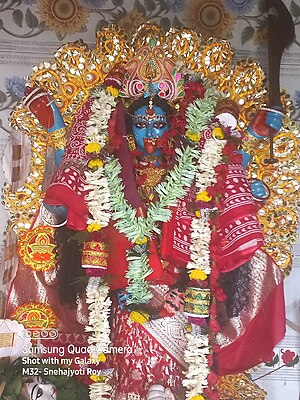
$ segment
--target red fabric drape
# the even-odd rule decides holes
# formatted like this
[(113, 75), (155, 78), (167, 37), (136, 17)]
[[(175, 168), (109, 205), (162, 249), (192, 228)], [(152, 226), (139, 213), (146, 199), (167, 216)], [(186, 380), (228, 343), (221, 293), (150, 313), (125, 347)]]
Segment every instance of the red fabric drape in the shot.
[(217, 356), (218, 367), (217, 368), (218, 375), (223, 375), (241, 373), (254, 366), (271, 359), (274, 347), (282, 340), (285, 334), (285, 313), (283, 287), (282, 281), (269, 295), (258, 313), (253, 319), (248, 326), (245, 333), (239, 338), (229, 345), (221, 349)]

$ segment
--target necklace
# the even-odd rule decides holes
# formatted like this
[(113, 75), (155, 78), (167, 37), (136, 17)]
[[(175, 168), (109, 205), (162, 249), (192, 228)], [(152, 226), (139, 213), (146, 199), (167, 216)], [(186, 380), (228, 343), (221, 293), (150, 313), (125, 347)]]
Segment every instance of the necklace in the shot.
[(188, 146), (184, 149), (177, 149), (177, 163), (174, 167), (167, 175), (166, 180), (155, 187), (155, 190), (158, 196), (158, 200), (150, 204), (147, 211), (147, 216), (136, 217), (136, 211), (126, 200), (124, 196), (122, 182), (118, 175), (121, 171), (121, 164), (115, 159), (108, 161), (104, 167), (107, 178), (111, 196), (110, 198), (112, 214), (112, 218), (116, 220), (115, 227), (129, 239), (133, 243), (133, 247), (127, 251), (126, 258), (128, 262), (128, 270), (126, 277), (129, 283), (127, 291), (130, 296), (129, 303), (147, 303), (152, 296), (149, 290), (148, 283), (144, 280), (153, 272), (150, 268), (147, 252), (147, 245), (149, 240), (154, 232), (160, 235), (160, 230), (156, 222), (167, 222), (171, 219), (172, 213), (168, 207), (177, 205), (177, 201), (185, 195), (186, 191), (185, 187), (189, 187), (192, 183), (195, 177), (197, 170), (197, 163), (195, 162), (199, 157), (199, 150)]

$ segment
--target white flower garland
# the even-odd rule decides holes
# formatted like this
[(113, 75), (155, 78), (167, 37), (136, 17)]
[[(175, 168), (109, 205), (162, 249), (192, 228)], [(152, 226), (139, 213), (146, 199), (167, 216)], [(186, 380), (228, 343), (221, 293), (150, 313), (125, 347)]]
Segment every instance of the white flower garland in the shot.
[(219, 165), (222, 160), (222, 151), (228, 141), (211, 138), (206, 141), (202, 152), (203, 156), (199, 159), (198, 166), (198, 170), (196, 174), (196, 180), (195, 185), (199, 192), (205, 191), (208, 187), (213, 185), (217, 182), (215, 170), (214, 168)]
[[(105, 284), (97, 277), (90, 277), (86, 290), (86, 300), (88, 305), (89, 315), (89, 320), (88, 325), (85, 326), (85, 331), (91, 334), (88, 338), (89, 352), (91, 362), (99, 360), (99, 356), (106, 353), (110, 344), (110, 330), (109, 319), (111, 303), (112, 303), (109, 294), (109, 287)], [(105, 399), (108, 397), (102, 397), (109, 394), (112, 388), (105, 382), (97, 382), (90, 385), (90, 400), (98, 400)]]
[(186, 336), (187, 342), (187, 346), (184, 354), (184, 358), (188, 365), (188, 369), (185, 373), (185, 378), (182, 382), (187, 389), (186, 398), (189, 399), (193, 398), (193, 397), (203, 393), (203, 389), (207, 387), (208, 385), (207, 377), (210, 371), (207, 360), (207, 356), (210, 352), (209, 347), (209, 339), (207, 335), (198, 335), (194, 333), (187, 333)]
[(207, 276), (211, 272), (210, 259), (210, 253), (209, 246), (210, 248), (211, 231), (209, 223), (205, 217), (200, 218), (193, 218), (191, 224), (191, 244), (190, 249), (191, 253), (190, 256), (190, 260), (185, 267), (189, 270), (199, 270), (205, 272)]
[[(90, 212), (93, 217), (87, 220), (88, 225), (96, 224), (100, 227), (104, 227), (108, 225), (111, 216), (110, 209), (110, 194), (107, 179), (104, 172), (104, 169), (101, 165), (96, 171), (90, 170), (85, 171), (85, 175), (86, 181), (85, 188), (88, 192), (85, 198)], [(94, 100), (91, 109), (91, 114), (87, 123), (86, 138), (86, 145), (97, 143), (102, 149), (107, 143), (107, 139), (108, 135), (107, 131), (108, 127), (108, 123), (112, 113), (116, 106), (116, 99), (111, 94), (107, 93), (102, 87), (101, 89), (95, 90), (93, 94)]]
[[(204, 216), (201, 218), (196, 217), (192, 219), (191, 226), (191, 248), (190, 246), (191, 253), (190, 260), (187, 265), (187, 269), (193, 270), (194, 269), (202, 271), (208, 275), (211, 271), (210, 262), (210, 252), (209, 250), (211, 234), (209, 223)], [(222, 159), (222, 151), (227, 142), (226, 140), (220, 140), (213, 138), (206, 140), (201, 156), (198, 161), (195, 185), (199, 192), (204, 192), (209, 187), (215, 184), (217, 180), (216, 178), (215, 167), (221, 163)]]
[[(187, 388), (186, 398), (190, 399), (202, 394), (204, 389), (208, 386), (207, 377), (210, 371), (207, 356), (210, 352), (208, 335), (201, 335), (193, 330), (192, 333), (186, 333), (187, 345), (184, 357), (189, 369), (185, 373), (186, 377), (183, 381), (183, 385)], [(189, 270), (197, 270), (209, 275), (211, 271), (210, 254), (211, 229), (207, 218), (204, 213), (198, 217), (193, 218), (191, 224), (191, 251), (190, 260), (185, 267)], [(213, 185), (217, 182), (215, 168), (222, 160), (222, 151), (227, 142), (226, 140), (220, 140), (212, 138), (206, 141), (201, 156), (198, 161), (195, 185), (199, 192), (204, 192), (209, 187)]]
[(102, 382), (98, 382), (91, 384), (89, 387), (90, 391), (89, 395), (91, 400), (106, 400), (109, 398), (111, 398), (111, 394), (112, 388), (109, 384)]

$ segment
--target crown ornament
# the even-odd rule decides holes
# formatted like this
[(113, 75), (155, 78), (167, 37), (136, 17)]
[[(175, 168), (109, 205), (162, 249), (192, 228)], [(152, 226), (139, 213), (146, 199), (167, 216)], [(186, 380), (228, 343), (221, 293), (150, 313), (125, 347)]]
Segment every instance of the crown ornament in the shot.
[(165, 52), (160, 43), (155, 37), (150, 37), (146, 44), (138, 50), (136, 56), (131, 59), (126, 65), (123, 86), (119, 93), (121, 97), (133, 98), (136, 99), (143, 96), (152, 98), (156, 95), (166, 100), (171, 101), (184, 96), (183, 79), (174, 61), (166, 56)]

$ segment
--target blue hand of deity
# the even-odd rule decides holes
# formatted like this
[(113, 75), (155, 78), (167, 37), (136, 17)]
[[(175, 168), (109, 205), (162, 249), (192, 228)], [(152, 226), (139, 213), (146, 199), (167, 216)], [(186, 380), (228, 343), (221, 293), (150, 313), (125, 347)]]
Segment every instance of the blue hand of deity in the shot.
[(269, 189), (265, 183), (258, 179), (256, 179), (251, 182), (251, 191), (253, 196), (256, 200), (263, 201), (269, 198), (270, 194), (270, 190)]
[(251, 155), (243, 150), (244, 149), (241, 149), (237, 151), (237, 153), (242, 155), (242, 167), (246, 170), (251, 160)]
[(127, 293), (125, 289), (121, 289), (117, 291), (117, 294), (118, 300), (121, 310), (128, 309), (127, 305), (127, 301), (130, 299), (130, 295)]
[(284, 114), (280, 111), (276, 109), (267, 108), (263, 108), (259, 110), (251, 122), (248, 128), (248, 132), (254, 137), (258, 139), (261, 139), (269, 136), (269, 129), (271, 128), (277, 132), (279, 131), (283, 124), (283, 118)]
[(54, 118), (54, 123), (48, 130), (49, 132), (53, 132), (57, 131), (57, 130), (65, 127), (65, 124), (59, 109), (58, 108), (54, 101), (51, 101), (49, 104), (53, 112)]
[(55, 162), (56, 166), (59, 166), (61, 164), (64, 153), (64, 149), (55, 149)]
[(267, 125), (272, 128), (278, 132), (281, 128), (283, 124), (283, 114), (278, 112), (277, 113), (275, 109), (274, 111), (270, 111), (267, 113), (266, 122)]
[[(54, 124), (49, 128), (49, 132), (53, 133), (56, 131), (60, 129), (65, 128), (65, 124), (63, 120), (62, 116), (58, 108), (54, 102), (53, 100), (50, 104), (50, 106), (53, 112), (54, 118)], [(55, 163), (57, 167), (61, 164), (64, 153), (64, 149), (55, 149)]]

